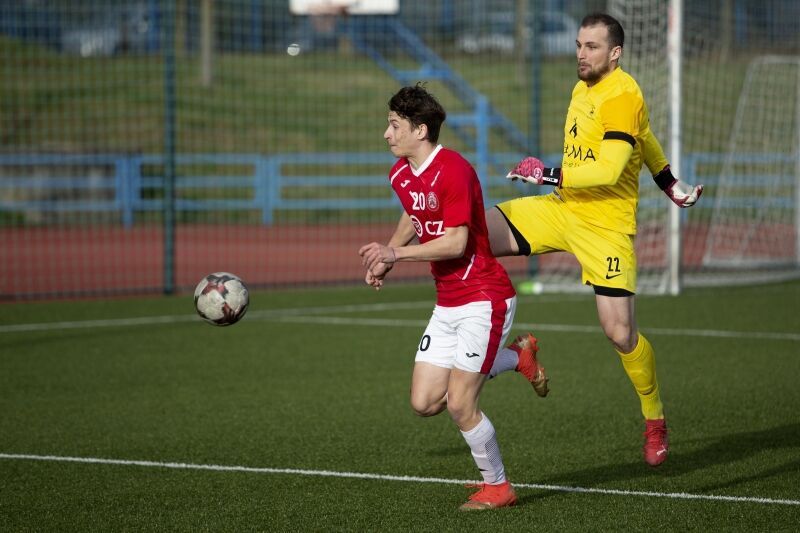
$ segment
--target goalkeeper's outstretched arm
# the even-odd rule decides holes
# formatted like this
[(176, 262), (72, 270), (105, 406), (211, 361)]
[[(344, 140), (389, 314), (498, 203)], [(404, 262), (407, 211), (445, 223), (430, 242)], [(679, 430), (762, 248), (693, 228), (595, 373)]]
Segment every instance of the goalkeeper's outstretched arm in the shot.
[(642, 135), (642, 149), (644, 162), (651, 173), (655, 182), (664, 193), (677, 205), (683, 208), (690, 207), (696, 203), (703, 191), (703, 184), (693, 186), (674, 177), (669, 164), (658, 140), (649, 128)]
[[(615, 139), (602, 141), (599, 161), (579, 167), (567, 169), (546, 167), (542, 161), (534, 157), (525, 157), (506, 177), (512, 180), (521, 179), (531, 184), (578, 188), (613, 185), (619, 177), (632, 152), (632, 146)], [(675, 204), (682, 208), (690, 207), (696, 203), (703, 191), (703, 185), (692, 186), (673, 176), (670, 166), (657, 139), (648, 128), (642, 138), (644, 161), (651, 173), (656, 184)]]
[(604, 140), (601, 144), (599, 161), (574, 168), (564, 169), (560, 167), (546, 167), (540, 159), (533, 157), (527, 157), (518, 163), (516, 167), (509, 172), (506, 177), (512, 180), (521, 179), (526, 182), (538, 185), (552, 185), (556, 187), (584, 188), (601, 186), (614, 185), (619, 178), (632, 153), (632, 145), (624, 141), (612, 140)]

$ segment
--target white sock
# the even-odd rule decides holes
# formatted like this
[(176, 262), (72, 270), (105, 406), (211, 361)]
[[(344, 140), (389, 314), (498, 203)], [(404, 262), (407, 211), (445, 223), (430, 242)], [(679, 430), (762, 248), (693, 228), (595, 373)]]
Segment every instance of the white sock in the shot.
[(507, 348), (503, 348), (498, 351), (495, 360), (489, 374), (489, 380), (503, 372), (511, 370), (515, 370), (519, 362), (519, 354), (514, 350)]
[(481, 413), (482, 419), (477, 426), (466, 432), (461, 432), (471, 451), (476, 464), (487, 484), (500, 484), (506, 481), (503, 463), (494, 427), (486, 415)]

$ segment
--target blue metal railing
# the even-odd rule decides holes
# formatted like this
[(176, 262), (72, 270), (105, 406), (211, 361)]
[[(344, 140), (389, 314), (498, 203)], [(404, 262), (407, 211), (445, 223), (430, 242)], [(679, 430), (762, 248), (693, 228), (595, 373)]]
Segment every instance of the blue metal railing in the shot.
[[(321, 210), (394, 208), (401, 205), (389, 190), (386, 174), (326, 174), (303, 172), (303, 167), (323, 167), (331, 173), (337, 168), (380, 167), (388, 170), (396, 159), (389, 153), (299, 153), (276, 155), (246, 154), (178, 154), (175, 161), (177, 166), (175, 211), (260, 210), (262, 223), (271, 225), (276, 210)], [(136, 212), (163, 211), (164, 159), (161, 155), (97, 154), (25, 154), (21, 155), (0, 155), (0, 212), (118, 212), (124, 227), (134, 225)], [(386, 194), (375, 198), (356, 193), (344, 197), (335, 192), (347, 187), (362, 190), (372, 187), (385, 187)], [(510, 166), (518, 160), (519, 154), (494, 154)], [(225, 190), (224, 198), (212, 197), (211, 189)], [(203, 174), (190, 171), (203, 166), (214, 170)], [(205, 192), (192, 199), (191, 190)], [(305, 189), (311, 194), (297, 194)]]
[[(389, 169), (395, 160), (390, 153), (300, 153), (275, 155), (247, 154), (177, 154), (176, 211), (258, 210), (263, 224), (272, 224), (275, 212), (282, 210), (306, 210), (379, 209), (399, 207), (399, 202), (389, 190), (386, 174), (357, 173), (354, 169), (362, 167)], [(136, 213), (161, 211), (163, 207), (163, 159), (160, 155), (118, 154), (21, 154), (17, 155), (0, 155), (0, 212), (118, 212), (123, 226), (134, 225)], [(681, 178), (690, 183), (703, 183), (710, 189), (717, 185), (725, 154), (685, 154)], [(760, 198), (755, 194), (724, 199), (727, 207), (752, 207), (760, 201), (763, 207), (794, 208), (794, 196)], [(490, 186), (506, 184), (503, 176), (483, 176), (486, 205), (492, 205), (507, 198), (492, 198)], [(763, 154), (739, 154), (734, 162), (757, 162), (777, 157)], [(520, 157), (514, 153), (492, 155), (510, 168)], [(658, 207), (664, 199), (657, 195), (640, 203), (640, 207)], [(752, 176), (744, 180), (751, 182), (754, 190), (763, 187), (763, 176)], [(367, 189), (385, 187), (386, 195), (363, 194)], [(649, 177), (644, 172), (642, 187), (654, 187)], [(538, 193), (529, 186), (520, 185), (520, 191), (527, 194)], [(544, 158), (551, 164), (557, 164), (558, 154)], [(784, 186), (796, 186), (794, 177), (787, 177)], [(699, 206), (711, 208), (714, 204), (700, 202)], [(224, 195), (214, 195), (213, 189), (224, 191)], [(476, 154), (464, 154), (470, 161)], [(211, 169), (200, 174), (197, 168)], [(322, 166), (328, 174), (320, 174)]]

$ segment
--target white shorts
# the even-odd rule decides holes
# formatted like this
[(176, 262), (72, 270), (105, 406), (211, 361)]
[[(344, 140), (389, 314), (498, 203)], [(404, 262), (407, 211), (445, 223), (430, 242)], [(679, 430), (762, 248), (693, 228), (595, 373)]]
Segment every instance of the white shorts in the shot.
[(516, 308), (516, 296), (508, 299), (494, 302), (487, 301), (475, 302), (457, 307), (444, 307), (436, 305), (428, 325), (420, 341), (415, 361), (428, 363), (441, 367), (485, 374), (489, 373), (498, 351), (504, 344), (510, 332)]

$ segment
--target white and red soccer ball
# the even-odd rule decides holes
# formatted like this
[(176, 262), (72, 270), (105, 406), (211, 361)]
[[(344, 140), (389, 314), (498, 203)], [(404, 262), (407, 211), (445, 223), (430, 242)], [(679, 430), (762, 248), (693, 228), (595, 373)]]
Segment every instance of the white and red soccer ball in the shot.
[(225, 272), (217, 272), (208, 275), (201, 280), (194, 291), (194, 303), (198, 314), (206, 321), (217, 326), (227, 326), (238, 322), (246, 313), (249, 303), (249, 295), (247, 287), (239, 277), (233, 274)]

